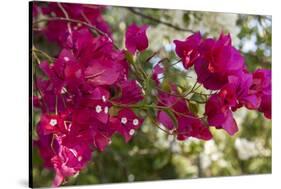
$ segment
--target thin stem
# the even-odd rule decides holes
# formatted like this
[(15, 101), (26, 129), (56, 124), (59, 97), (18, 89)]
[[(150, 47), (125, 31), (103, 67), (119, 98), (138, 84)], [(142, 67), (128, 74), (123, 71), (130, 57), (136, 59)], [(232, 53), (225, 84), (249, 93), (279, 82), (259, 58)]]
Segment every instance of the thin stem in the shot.
[(138, 81), (143, 81), (143, 78), (139, 76), (143, 75), (139, 72), (139, 71), (135, 64), (133, 63), (131, 63), (132, 66), (134, 71), (133, 72), (136, 77)]
[(204, 101), (200, 101), (192, 99), (189, 99), (189, 101), (191, 101), (195, 102), (199, 104), (206, 104), (208, 102)]
[(38, 65), (40, 64), (40, 60), (35, 52), (32, 52), (32, 54), (35, 58)]
[(193, 93), (205, 96), (211, 96), (213, 94), (208, 94), (200, 92), (193, 91)]
[(32, 51), (36, 53), (39, 53), (44, 56), (51, 62), (55, 61), (53, 60), (55, 59), (43, 51), (39, 49), (37, 49), (37, 48), (33, 46)]
[[(198, 82), (196, 81), (191, 90), (185, 95), (184, 94), (185, 97), (192, 93), (194, 90)], [(197, 87), (196, 89), (198, 89)], [(200, 85), (199, 84), (199, 86), (200, 86)]]
[(154, 125), (162, 131), (169, 135), (173, 135), (173, 133), (172, 133), (168, 130), (162, 128), (157, 121), (153, 118), (151, 117), (153, 116), (149, 116), (150, 119), (153, 125)]
[[(126, 107), (133, 108), (142, 109), (146, 110), (147, 108), (151, 108), (163, 110), (170, 110), (174, 113), (180, 116), (186, 117), (189, 118), (194, 118), (194, 116), (193, 116), (179, 112), (175, 110), (169, 106), (154, 105), (152, 104), (138, 105), (122, 104), (117, 103), (110, 101), (113, 105), (113, 106), (120, 107)], [(201, 119), (204, 117), (200, 117), (197, 119)]]
[[(67, 19), (69, 19), (70, 18), (67, 12), (64, 8), (62, 4), (61, 3), (57, 3), (59, 8), (60, 8)], [(72, 23), (68, 22), (67, 25), (69, 33), (72, 34), (71, 24), (70, 26), (70, 24)]]
[(155, 55), (159, 54), (159, 50), (155, 52), (151, 55), (151, 56), (146, 59), (145, 62), (149, 62)]
[(196, 33), (193, 30), (182, 28), (178, 26), (172, 24), (168, 22), (162, 21), (154, 17), (147, 15), (143, 14), (142, 12), (138, 11), (133, 8), (127, 8), (129, 11), (137, 15), (150, 20), (164, 25), (179, 31), (189, 32), (192, 33)]

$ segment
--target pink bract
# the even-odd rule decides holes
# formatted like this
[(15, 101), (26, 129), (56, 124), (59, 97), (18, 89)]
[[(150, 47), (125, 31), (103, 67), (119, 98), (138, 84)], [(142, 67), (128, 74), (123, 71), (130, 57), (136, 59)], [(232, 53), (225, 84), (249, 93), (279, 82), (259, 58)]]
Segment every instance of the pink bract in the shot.
[(136, 24), (132, 24), (127, 28), (126, 35), (125, 44), (128, 51), (134, 54), (137, 51), (135, 50), (141, 51), (145, 50), (148, 46), (148, 39), (146, 35), (146, 31), (148, 27), (147, 25), (137, 26)]

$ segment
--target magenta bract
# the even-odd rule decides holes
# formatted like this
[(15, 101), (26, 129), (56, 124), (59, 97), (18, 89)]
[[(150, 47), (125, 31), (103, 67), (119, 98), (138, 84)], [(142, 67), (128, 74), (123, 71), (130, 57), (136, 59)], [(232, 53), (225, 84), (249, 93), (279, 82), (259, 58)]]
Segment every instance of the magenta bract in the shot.
[(135, 50), (141, 51), (145, 50), (148, 46), (148, 39), (146, 35), (146, 31), (148, 27), (147, 25), (137, 26), (136, 24), (132, 24), (127, 28), (126, 35), (125, 44), (128, 51), (134, 54), (137, 51)]

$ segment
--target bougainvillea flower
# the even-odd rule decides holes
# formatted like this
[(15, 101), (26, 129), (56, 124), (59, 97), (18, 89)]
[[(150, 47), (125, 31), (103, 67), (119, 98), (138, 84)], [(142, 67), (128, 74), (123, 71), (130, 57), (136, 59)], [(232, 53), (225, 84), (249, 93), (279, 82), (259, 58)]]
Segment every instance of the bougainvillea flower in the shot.
[(58, 156), (54, 156), (52, 159), (52, 162), (54, 166), (55, 173), (55, 177), (52, 184), (52, 187), (56, 187), (60, 186), (63, 182), (66, 176), (67, 177), (74, 176), (77, 172), (80, 172), (71, 167), (66, 166), (62, 159)]
[(175, 124), (170, 116), (169, 114), (168, 116), (168, 113), (164, 111), (159, 111), (157, 117), (158, 122), (165, 126), (168, 130), (171, 130), (175, 128)]
[(261, 104), (258, 110), (261, 112), (263, 112), (266, 118), (271, 119), (271, 101), (272, 91), (271, 76), (271, 72), (270, 70), (262, 69), (257, 69), (253, 74), (253, 82), (251, 86), (250, 91), (256, 94), (261, 100)]
[(253, 90), (257, 92), (261, 95), (271, 95), (272, 88), (271, 81), (271, 71), (266, 69), (257, 69), (253, 74), (253, 83), (251, 87), (251, 90)]
[(220, 94), (225, 93), (229, 93), (229, 89), (227, 92), (227, 88), (232, 88), (232, 94), (236, 97), (232, 99), (234, 103), (230, 104), (229, 104), (232, 108), (234, 110), (242, 106), (246, 106), (249, 109), (256, 109), (259, 107), (261, 99), (259, 98), (255, 92), (254, 93), (250, 90), (253, 80), (252, 74), (251, 74), (244, 71), (236, 75), (229, 76), (228, 81), (229, 83), (221, 89)]
[(56, 91), (53, 84), (50, 80), (44, 80), (38, 77), (35, 82), (35, 87), (39, 92), (40, 95), (35, 98), (34, 99), (34, 106), (40, 108), (44, 113), (49, 112), (49, 113), (53, 113), (57, 110), (58, 112), (62, 112), (65, 111), (65, 107), (64, 102), (67, 98), (66, 94), (62, 94), (58, 95), (55, 93)]
[(97, 149), (101, 151), (105, 151), (104, 150), (111, 142), (111, 138), (114, 133), (115, 133), (116, 129), (110, 126), (110, 123), (106, 124), (97, 123), (93, 123), (90, 128), (90, 132), (92, 137), (93, 144), (95, 149)]
[(117, 84), (118, 89), (116, 90), (119, 90), (119, 98), (117, 95), (117, 98), (113, 101), (123, 104), (134, 104), (140, 101), (144, 98), (143, 95), (144, 93), (142, 88), (141, 88), (139, 83), (135, 80), (124, 80), (126, 81), (121, 81), (121, 82)]
[(218, 94), (224, 101), (224, 105), (229, 107), (234, 111), (239, 108), (243, 106), (245, 106), (249, 109), (256, 109), (259, 107), (260, 103), (260, 98), (257, 97), (256, 93), (253, 93), (250, 89), (253, 80), (252, 79), (252, 74), (251, 74), (244, 71), (236, 75), (232, 75), (228, 77), (228, 83), (222, 87)]
[[(93, 92), (92, 94), (86, 95), (79, 99), (79, 106), (80, 110), (78, 111), (83, 111), (88, 110), (88, 115), (84, 115), (90, 119), (90, 122), (96, 121), (100, 121), (101, 123), (105, 124), (108, 122), (109, 114), (110, 103), (107, 101), (109, 97), (109, 92), (104, 89), (100, 88), (96, 88)], [(79, 118), (83, 120), (85, 119)]]
[(53, 186), (56, 187), (58, 186), (64, 181), (65, 177), (69, 177), (74, 175), (78, 173), (86, 164), (90, 159), (91, 157), (91, 151), (89, 147), (90, 146), (85, 143), (79, 142), (74, 143), (75, 139), (76, 138), (72, 138), (72, 140), (66, 140), (67, 142), (64, 141), (64, 138), (58, 137), (58, 149), (57, 153), (51, 160), (54, 169), (56, 173), (56, 175), (53, 182)]
[(68, 126), (67, 122), (66, 115), (62, 114), (63, 115), (52, 115), (42, 114), (39, 122), (37, 126), (37, 133), (40, 135), (47, 135), (53, 133), (60, 133), (64, 132), (64, 131), (69, 129)]
[(199, 47), (201, 40), (201, 36), (200, 32), (198, 32), (186, 38), (184, 41), (174, 40), (175, 46), (176, 44), (176, 48), (175, 50), (177, 55), (180, 57), (185, 68), (187, 69), (193, 65), (194, 64), (194, 60), (199, 57), (198, 48)]
[(263, 112), (265, 117), (269, 119), (271, 119), (272, 103), (271, 95), (263, 95), (261, 99), (261, 103), (260, 106), (258, 110), (261, 112)]
[(97, 37), (95, 38), (87, 33), (90, 31), (84, 31), (82, 32), (78, 31), (77, 35), (73, 42), (74, 49), (73, 50), (79, 64), (84, 68), (83, 71), (84, 76), (88, 83), (94, 86), (101, 85), (111, 85), (117, 82), (122, 80), (127, 79), (128, 65), (125, 59), (125, 55), (123, 51), (121, 51), (114, 49), (112, 42), (107, 38), (103, 36)]
[[(172, 106), (174, 110), (173, 112), (177, 112), (179, 113), (175, 113), (175, 116), (178, 127), (176, 129), (177, 137), (178, 140), (185, 140), (190, 137), (193, 137), (204, 140), (208, 140), (212, 138), (212, 135), (209, 130), (209, 127), (203, 123), (200, 119), (193, 115), (188, 109), (186, 102), (184, 100), (180, 100), (177, 102)], [(166, 112), (160, 111), (158, 114), (158, 121), (163, 124), (166, 128), (170, 130), (175, 128), (175, 124), (170, 115), (169, 116)]]
[(61, 92), (63, 87), (67, 86), (69, 87), (67, 88), (74, 89), (79, 86), (83, 81), (84, 83), (84, 78), (82, 68), (80, 64), (78, 64), (76, 59), (71, 51), (67, 49), (62, 49), (57, 59), (55, 59), (54, 63), (49, 64), (47, 61), (42, 61), (39, 66), (41, 69), (50, 80), (54, 86), (56, 94), (60, 94)]
[(177, 138), (179, 140), (185, 140), (189, 137), (193, 137), (204, 140), (210, 140), (212, 137), (212, 135), (210, 131), (209, 130), (208, 126), (204, 125), (202, 121), (199, 119), (195, 117), (189, 116), (182, 116), (178, 118)]
[(135, 113), (131, 110), (127, 108), (125, 108), (119, 111), (117, 116), (111, 118), (110, 123), (111, 127), (114, 127), (119, 134), (123, 136), (126, 142), (127, 142), (132, 138), (135, 133), (137, 129), (139, 129), (142, 124), (143, 120), (135, 115)]
[(148, 46), (148, 39), (146, 35), (146, 31), (148, 27), (147, 25), (137, 26), (136, 24), (132, 24), (127, 28), (126, 33), (125, 44), (128, 51), (134, 54), (137, 51), (135, 50), (141, 51), (145, 50)]
[[(189, 111), (184, 100), (176, 97), (176, 96), (171, 95), (168, 93), (161, 91), (159, 91), (159, 100), (158, 98), (159, 104), (160, 106), (164, 106), (169, 107), (176, 111), (180, 111), (183, 114), (189, 114)], [(169, 130), (171, 130), (175, 128), (177, 123), (174, 122), (178, 120), (173, 120), (170, 114), (167, 112), (163, 110), (159, 110), (161, 111), (158, 111), (157, 118), (158, 122), (162, 124), (164, 126)]]
[(160, 60), (153, 68), (152, 73), (152, 78), (156, 83), (158, 85), (160, 84), (159, 75), (164, 73), (164, 71), (165, 71), (163, 66), (162, 65)]
[(232, 112), (230, 108), (232, 108), (226, 103), (225, 102), (225, 97), (224, 99), (221, 95), (215, 94), (208, 99), (208, 100), (206, 104), (205, 111), (205, 113), (207, 116), (208, 121), (209, 125), (214, 126), (217, 128), (223, 128), (226, 132), (227, 130), (228, 134), (233, 135), (238, 131), (238, 128), (235, 120), (234, 120)]
[[(162, 110), (158, 112), (157, 117), (158, 122), (165, 126), (168, 130), (171, 130), (176, 129), (177, 136), (178, 140), (185, 140), (190, 137), (194, 137), (199, 139), (208, 140), (212, 138), (212, 135), (209, 130), (209, 127), (202, 122), (199, 118), (190, 111), (184, 98), (174, 96), (173, 94), (163, 93), (165, 92), (160, 92), (159, 95), (159, 101), (160, 99), (159, 105), (167, 107), (169, 107), (173, 110), (168, 113), (166, 111), (162, 111)], [(172, 89), (175, 94), (176, 90), (172, 88)], [(169, 115), (173, 113), (173, 116)]]
[(44, 166), (49, 169), (54, 169), (56, 174), (56, 175), (53, 181), (53, 186), (56, 187), (60, 185), (64, 181), (65, 177), (73, 176), (79, 172), (86, 164), (90, 160), (91, 154), (90, 148), (88, 144), (84, 143), (80, 139), (78, 143), (76, 138), (70, 137), (66, 135), (58, 135), (54, 134), (46, 135), (39, 135), (39, 139), (33, 143), (37, 146), (40, 154), (44, 161)]
[(111, 60), (104, 59), (101, 59), (97, 60), (93, 60), (85, 70), (85, 77), (88, 81), (90, 83), (95, 86), (102, 85), (111, 85), (115, 83), (119, 77), (121, 70), (120, 66), (113, 61)]
[(39, 139), (33, 142), (34, 146), (37, 147), (38, 150), (41, 158), (43, 159), (43, 163), (44, 167), (49, 168), (47, 169), (52, 169), (53, 167), (53, 165), (51, 161), (52, 157), (55, 155), (56, 149), (53, 149), (58, 146), (54, 144), (58, 142), (57, 141), (53, 139), (53, 135), (49, 134), (51, 135), (39, 135)]
[[(62, 9), (63, 8), (67, 12), (70, 19), (79, 20), (77, 21), (85, 22), (85, 19), (92, 25), (96, 27), (103, 32), (105, 32), (109, 37), (111, 34), (110, 27), (104, 20), (102, 14), (104, 8), (103, 6), (89, 5), (74, 4), (66, 3), (59, 3), (61, 4), (55, 3), (50, 2), (47, 7), (42, 7), (42, 11), (44, 16), (53, 17), (61, 17), (66, 18), (66, 16)], [(87, 26), (80, 24), (70, 22), (70, 24), (64, 21), (58, 20), (52, 20), (47, 23), (43, 30), (43, 33), (49, 41), (54, 41), (62, 47), (67, 47), (66, 42), (68, 42), (69, 35), (71, 35), (73, 31), (80, 29), (88, 28)], [(71, 30), (69, 32), (69, 25)]]
[(228, 76), (236, 73), (241, 71), (244, 67), (244, 59), (240, 54), (231, 44), (231, 40), (230, 35), (221, 34), (218, 40), (211, 39), (207, 39), (203, 40), (199, 48), (200, 57), (195, 60), (195, 70), (197, 74), (198, 78), (198, 82), (203, 84), (205, 88), (213, 90), (218, 90), (228, 82)]
[(54, 93), (59, 94), (60, 94), (61, 90), (64, 85), (63, 75), (58, 75), (58, 74), (54, 69), (54, 64), (50, 64), (46, 61), (41, 61), (39, 65), (40, 68), (44, 73), (49, 78), (53, 85), (54, 89)]

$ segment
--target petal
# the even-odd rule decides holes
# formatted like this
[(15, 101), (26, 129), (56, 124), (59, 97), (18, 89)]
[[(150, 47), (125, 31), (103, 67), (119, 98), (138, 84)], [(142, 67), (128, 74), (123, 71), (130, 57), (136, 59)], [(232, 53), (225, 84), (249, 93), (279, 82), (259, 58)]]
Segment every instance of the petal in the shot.
[(147, 25), (137, 26), (136, 24), (132, 24), (127, 28), (126, 33), (125, 44), (128, 51), (134, 54), (136, 50), (141, 51), (145, 50), (148, 46), (148, 40), (146, 35), (146, 31), (148, 27)]
[(170, 130), (174, 128), (174, 124), (173, 121), (168, 114), (164, 111), (160, 111), (158, 114), (157, 119), (159, 122), (163, 124), (166, 128)]
[(226, 119), (224, 123), (223, 122), (222, 126), (224, 129), (224, 130), (228, 132), (228, 134), (232, 135), (231, 136), (235, 134), (238, 130), (237, 124), (233, 117), (232, 112), (229, 110), (227, 113)]

